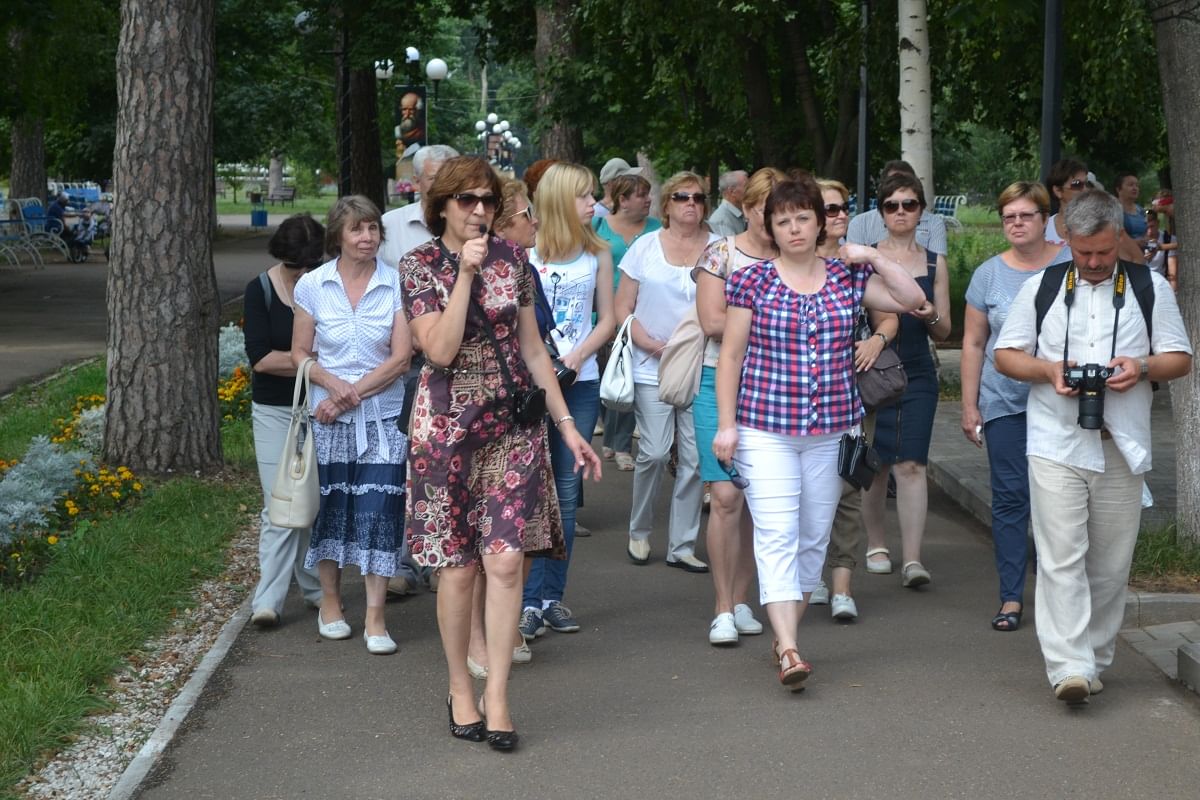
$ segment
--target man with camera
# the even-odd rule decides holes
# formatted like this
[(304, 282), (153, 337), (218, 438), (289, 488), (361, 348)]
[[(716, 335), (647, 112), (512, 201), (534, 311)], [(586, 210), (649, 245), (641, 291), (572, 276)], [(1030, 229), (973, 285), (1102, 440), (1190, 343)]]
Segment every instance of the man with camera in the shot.
[(1079, 705), (1103, 688), (1099, 674), (1111, 664), (1124, 611), (1125, 589), (1140, 522), (1143, 474), (1151, 468), (1150, 435), (1151, 381), (1168, 381), (1189, 372), (1192, 352), (1174, 294), (1161, 276), (1117, 257), (1123, 218), (1120, 202), (1101, 190), (1086, 190), (1063, 213), (1073, 260), (1061, 270), (1027, 281), (1017, 296), (995, 345), (995, 365), (1002, 374), (1031, 384), (1027, 414), (1031, 515), (1038, 558), (1036, 625), (1048, 677), (1058, 700)]

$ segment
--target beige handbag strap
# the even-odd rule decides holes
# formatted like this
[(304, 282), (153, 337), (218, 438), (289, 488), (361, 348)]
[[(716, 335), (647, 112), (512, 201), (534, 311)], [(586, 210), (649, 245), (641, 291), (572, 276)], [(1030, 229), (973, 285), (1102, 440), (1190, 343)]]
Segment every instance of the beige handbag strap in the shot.
[(312, 366), (316, 364), (316, 358), (308, 357), (301, 364), (297, 371), (294, 387), (292, 408), (293, 414), (300, 408), (300, 396), (302, 386), (304, 390), (304, 402), (307, 415), (311, 415), (311, 406), (310, 402), (311, 394), (310, 373)]

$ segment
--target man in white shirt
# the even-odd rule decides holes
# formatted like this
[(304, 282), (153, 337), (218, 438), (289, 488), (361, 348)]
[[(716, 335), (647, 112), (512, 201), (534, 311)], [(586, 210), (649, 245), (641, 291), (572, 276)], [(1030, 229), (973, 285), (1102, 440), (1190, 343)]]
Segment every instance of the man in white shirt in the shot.
[[(862, 210), (850, 221), (845, 238), (847, 243), (873, 246), (887, 237), (888, 233), (879, 209)], [(937, 255), (947, 256), (948, 250), (945, 221), (941, 215), (927, 208), (923, 211), (916, 228), (915, 237), (917, 244), (932, 251)], [(905, 173), (916, 177), (914, 169), (904, 160), (894, 160), (886, 163), (880, 175), (880, 181), (896, 173)], [(860, 208), (867, 209), (867, 199), (859, 197)]]
[[(1029, 279), (1017, 296), (995, 345), (995, 365), (1002, 374), (1032, 384), (1027, 405), (1027, 448), (1033, 533), (1037, 549), (1036, 626), (1050, 684), (1059, 700), (1078, 705), (1103, 688), (1099, 675), (1111, 664), (1124, 612), (1125, 591), (1140, 522), (1143, 474), (1151, 468), (1151, 381), (1167, 381), (1189, 373), (1193, 354), (1174, 294), (1162, 276), (1149, 272), (1154, 294), (1150, 324), (1145, 319), (1129, 273), (1148, 268), (1118, 260), (1118, 250), (1124, 215), (1119, 201), (1101, 190), (1087, 190), (1078, 195), (1062, 213), (1073, 260), (1037, 331), (1036, 298), (1042, 279)], [(1070, 388), (1063, 367), (1080, 365), (1112, 369), (1112, 376), (1093, 380), (1102, 404), (1098, 409), (1093, 398), (1081, 403), (1081, 388)]]
[(733, 236), (745, 231), (748, 226), (742, 210), (742, 200), (748, 179), (747, 172), (740, 170), (723, 173), (719, 178), (718, 185), (722, 200), (707, 221), (712, 232), (720, 236)]
[(414, 248), (432, 239), (433, 235), (425, 224), (424, 215), (424, 199), (432, 185), (438, 170), (444, 162), (459, 155), (454, 148), (444, 145), (429, 145), (419, 149), (413, 156), (414, 182), (422, 200), (382, 214), (384, 241), (380, 249), (380, 256), (387, 265), (396, 268), (400, 259)]

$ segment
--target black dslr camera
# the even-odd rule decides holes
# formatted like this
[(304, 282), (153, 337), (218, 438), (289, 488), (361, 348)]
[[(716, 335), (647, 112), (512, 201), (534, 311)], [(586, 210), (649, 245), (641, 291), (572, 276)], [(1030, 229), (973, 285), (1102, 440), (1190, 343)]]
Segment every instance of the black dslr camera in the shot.
[(1079, 390), (1079, 412), (1077, 420), (1079, 426), (1084, 429), (1093, 430), (1101, 429), (1103, 425), (1104, 395), (1107, 379), (1114, 374), (1113, 369), (1092, 363), (1079, 366), (1064, 366), (1063, 374), (1064, 382), (1069, 388)]

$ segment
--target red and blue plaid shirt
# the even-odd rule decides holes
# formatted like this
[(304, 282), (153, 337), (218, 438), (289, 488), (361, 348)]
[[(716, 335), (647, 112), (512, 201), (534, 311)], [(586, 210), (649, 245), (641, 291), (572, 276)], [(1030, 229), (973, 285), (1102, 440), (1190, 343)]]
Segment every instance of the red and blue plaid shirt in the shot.
[(817, 435), (845, 431), (861, 421), (862, 409), (856, 385), (852, 332), (868, 277), (874, 272), (869, 265), (847, 265), (836, 259), (826, 260), (826, 282), (815, 294), (798, 294), (782, 281), (772, 260), (750, 265), (730, 276), (726, 286), (727, 305), (752, 310), (752, 321), (741, 379), (736, 418), (739, 425), (787, 435)]

